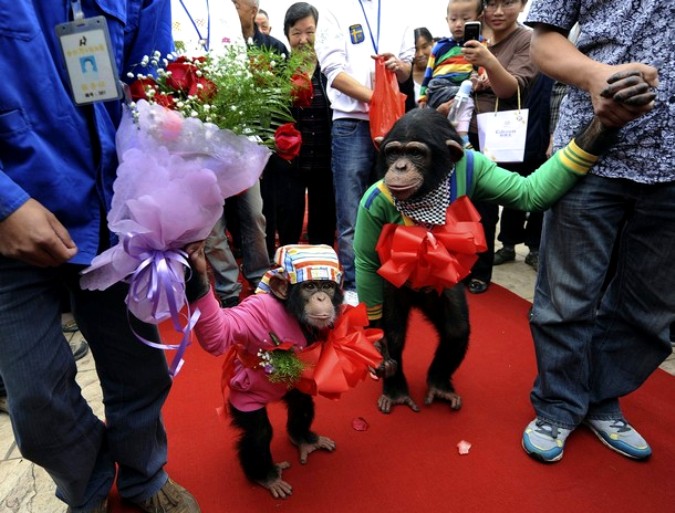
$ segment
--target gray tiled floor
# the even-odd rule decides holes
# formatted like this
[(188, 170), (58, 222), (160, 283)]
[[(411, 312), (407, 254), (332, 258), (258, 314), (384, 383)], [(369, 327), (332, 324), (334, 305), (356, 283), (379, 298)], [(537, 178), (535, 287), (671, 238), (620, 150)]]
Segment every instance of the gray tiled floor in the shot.
[[(0, 513), (63, 513), (66, 507), (54, 497), (54, 489), (51, 479), (42, 469), (21, 458), (15, 444), (8, 416), (0, 413)], [(524, 298), (531, 301), (533, 295), (535, 275), (535, 271), (524, 263), (524, 255), (519, 248), (516, 261), (495, 267), (493, 281), (505, 287)], [(101, 394), (95, 371), (92, 356), (89, 354), (78, 362), (78, 381), (97, 415), (102, 416)], [(675, 353), (661, 367), (675, 376)], [(78, 331), (73, 337), (81, 337)]]

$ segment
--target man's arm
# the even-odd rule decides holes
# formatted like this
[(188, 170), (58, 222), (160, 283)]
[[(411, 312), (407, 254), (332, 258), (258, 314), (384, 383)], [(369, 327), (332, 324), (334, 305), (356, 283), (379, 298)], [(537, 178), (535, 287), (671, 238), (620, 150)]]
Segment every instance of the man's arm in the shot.
[(370, 103), (374, 91), (365, 86), (355, 79), (352, 76), (345, 72), (340, 72), (335, 78), (332, 83), (332, 87), (344, 94), (345, 94), (359, 101), (366, 103)]
[(603, 92), (607, 87), (609, 78), (619, 72), (631, 70), (640, 72), (648, 85), (655, 88), (658, 83), (658, 73), (656, 69), (642, 63), (627, 63), (613, 66), (595, 61), (582, 53), (569, 41), (564, 33), (549, 25), (537, 24), (531, 43), (531, 56), (535, 64), (547, 75), (561, 82), (572, 85), (590, 93), (594, 111), (602, 124), (608, 127), (621, 127), (638, 115), (648, 112), (651, 108), (650, 104), (636, 106), (618, 102), (616, 99), (603, 96)]

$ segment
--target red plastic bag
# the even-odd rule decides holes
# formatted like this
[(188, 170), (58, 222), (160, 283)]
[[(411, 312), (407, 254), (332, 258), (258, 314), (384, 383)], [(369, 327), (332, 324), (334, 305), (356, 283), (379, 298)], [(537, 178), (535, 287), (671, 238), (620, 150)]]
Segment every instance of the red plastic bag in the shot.
[(376, 58), (375, 69), (375, 85), (373, 94), (370, 105), (370, 132), (373, 140), (378, 137), (384, 137), (398, 119), (404, 115), (405, 111), (405, 102), (406, 96), (400, 92), (398, 82), (395, 73), (386, 69), (384, 62), (385, 58), (381, 56)]

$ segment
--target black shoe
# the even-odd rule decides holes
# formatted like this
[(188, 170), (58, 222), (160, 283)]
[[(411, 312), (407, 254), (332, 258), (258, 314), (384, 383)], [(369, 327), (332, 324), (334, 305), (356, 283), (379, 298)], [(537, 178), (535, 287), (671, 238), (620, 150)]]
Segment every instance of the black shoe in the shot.
[(531, 266), (535, 271), (538, 271), (539, 261), (539, 252), (536, 250), (531, 250), (525, 258), (525, 260), (524, 260), (526, 264)]
[(486, 292), (489, 286), (489, 283), (474, 278), (469, 281), (468, 288), (469, 292), (473, 294), (478, 294)]
[(507, 262), (514, 261), (516, 253), (514, 248), (509, 248), (505, 246), (500, 249), (494, 253), (493, 265), (500, 265)]

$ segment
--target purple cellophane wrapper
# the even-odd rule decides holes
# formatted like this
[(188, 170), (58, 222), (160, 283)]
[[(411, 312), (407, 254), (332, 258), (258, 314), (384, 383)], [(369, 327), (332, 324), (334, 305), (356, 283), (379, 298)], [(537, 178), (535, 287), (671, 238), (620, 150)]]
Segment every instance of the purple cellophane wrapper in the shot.
[[(82, 287), (91, 290), (103, 290), (122, 280), (132, 281), (132, 288), (127, 298), (128, 309), (139, 319), (156, 324), (170, 317), (169, 299), (180, 309), (184, 304), (184, 265), (175, 253), (189, 243), (205, 239), (222, 213), (223, 199), (237, 194), (250, 187), (257, 181), (271, 153), (269, 149), (233, 132), (191, 118), (185, 119), (177, 112), (141, 101), (137, 104), (138, 120), (134, 122), (131, 112), (126, 109), (117, 134), (117, 149), (119, 161), (111, 208), (108, 217), (108, 228), (119, 237), (119, 243), (96, 257), (80, 278)], [(141, 272), (150, 255), (163, 254), (168, 268), (157, 274), (161, 277), (173, 276), (170, 286), (172, 298), (156, 293), (158, 285), (150, 272)]]

